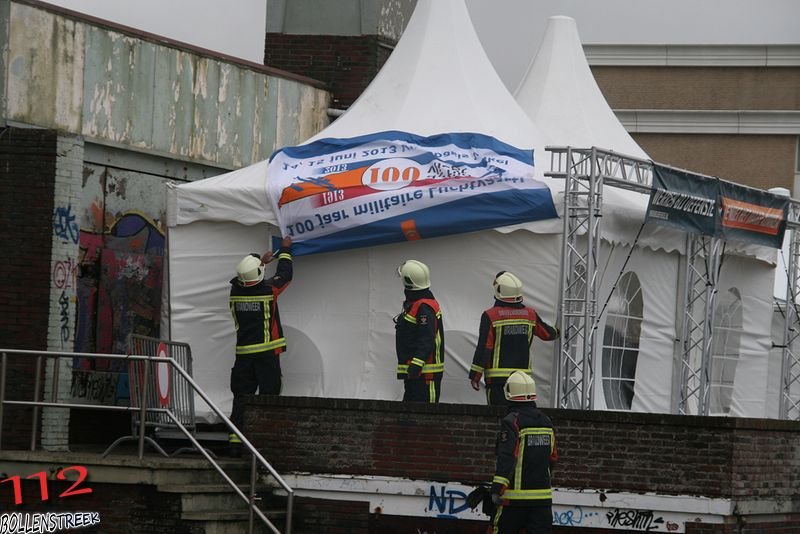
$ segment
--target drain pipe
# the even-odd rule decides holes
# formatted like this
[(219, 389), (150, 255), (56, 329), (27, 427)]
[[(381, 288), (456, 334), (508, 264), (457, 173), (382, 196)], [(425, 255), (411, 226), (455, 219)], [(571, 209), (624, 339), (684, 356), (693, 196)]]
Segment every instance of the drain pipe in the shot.
[(342, 115), (347, 111), (345, 110), (332, 108), (328, 108), (327, 110), (327, 114), (330, 118), (334, 119), (337, 118)]

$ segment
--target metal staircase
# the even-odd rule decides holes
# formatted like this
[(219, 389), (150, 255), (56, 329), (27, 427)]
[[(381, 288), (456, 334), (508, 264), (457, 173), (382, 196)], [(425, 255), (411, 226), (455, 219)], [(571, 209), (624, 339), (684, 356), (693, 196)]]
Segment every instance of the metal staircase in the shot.
[[(135, 441), (139, 468), (151, 469), (155, 460), (144, 458), (145, 443), (152, 446), (160, 453), (159, 462), (179, 462), (178, 467), (197, 466), (188, 462), (200, 462), (204, 471), (214, 476), (210, 486), (197, 480), (182, 482), (180, 478), (159, 478), (158, 474), (151, 475), (146, 480), (175, 491), (177, 486), (195, 485), (194, 489), (182, 497), (187, 520), (213, 523), (211, 534), (267, 532), (291, 534), (294, 491), (288, 485), (239, 429), (235, 427), (194, 381), (189, 372), (170, 356), (169, 341), (156, 340), (157, 354), (127, 354), (129, 355), (0, 349), (0, 451), (2, 447), (3, 414), (5, 406), (27, 406), (32, 408), (34, 422), (31, 433), (31, 451), (35, 451), (36, 445), (38, 410), (42, 407), (105, 410), (129, 412), (138, 423), (134, 426), (135, 434), (118, 441), (97, 458), (85, 460), (100, 465), (113, 465), (115, 460), (106, 458), (114, 447), (128, 441)], [(41, 360), (49, 358), (58, 362), (62, 357), (71, 363), (74, 358), (118, 360), (131, 366), (131, 370), (136, 376), (136, 387), (131, 389), (131, 406), (114, 406), (60, 402), (55, 394), (49, 401), (40, 399), (42, 373), (36, 372), (32, 401), (5, 399), (8, 356), (38, 359), (36, 369), (41, 369)], [(217, 460), (215, 455), (200, 444), (193, 427), (187, 427), (186, 422), (194, 419), (194, 413), (189, 417), (168, 398), (154, 404), (152, 389), (158, 387), (156, 376), (166, 377), (169, 383), (184, 395), (188, 392), (202, 400), (228, 429), (240, 436), (243, 454), (249, 457), (249, 461)], [(191, 445), (191, 450), (202, 456), (203, 460), (172, 459), (144, 430), (150, 425), (167, 425), (180, 432)], [(270, 496), (269, 505), (280, 504), (283, 512), (262, 509), (264, 496)], [(244, 505), (240, 514), (235, 513), (232, 504), (236, 502)], [(273, 521), (277, 518), (284, 520), (284, 531), (280, 530)], [(263, 492), (265, 476), (273, 482), (267, 486), (269, 492)], [(239, 523), (227, 530), (233, 523), (241, 522), (242, 514), (246, 522), (244, 530)], [(130, 466), (132, 461), (127, 457), (123, 465)], [(283, 493), (283, 497), (274, 498), (277, 491)], [(98, 478), (97, 471), (92, 471), (93, 479)], [(9, 452), (3, 451), (4, 458), (8, 457)], [(141, 483), (141, 477), (131, 483)], [(120, 469), (115, 469), (116, 476), (120, 475)], [(221, 490), (220, 485), (227, 487), (226, 491)]]

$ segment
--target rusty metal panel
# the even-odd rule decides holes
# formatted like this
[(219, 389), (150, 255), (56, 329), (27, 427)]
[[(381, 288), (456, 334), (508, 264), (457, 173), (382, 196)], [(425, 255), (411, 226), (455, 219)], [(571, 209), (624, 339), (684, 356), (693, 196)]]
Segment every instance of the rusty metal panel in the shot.
[(193, 92), (194, 104), (193, 130), (191, 136), (191, 157), (214, 161), (217, 157), (218, 135), (218, 122), (219, 106), (218, 97), (220, 81), (220, 62), (199, 56), (196, 60)]
[(311, 87), (303, 85), (299, 85), (299, 117), (297, 134), (300, 141), (304, 141), (323, 129), (329, 122), (327, 112), (330, 102), (330, 98), (328, 93), (315, 90)]
[(327, 125), (327, 116), (326, 112), (329, 102), (328, 94), (315, 91), (310, 87), (289, 80), (277, 79), (277, 104), (276, 117), (277, 123), (276, 142), (277, 148), (294, 145), (303, 142)]
[(239, 105), (242, 111), (242, 116), (248, 118), (245, 120), (238, 121), (237, 127), (239, 140), (237, 144), (236, 159), (235, 164), (239, 166), (247, 164), (249, 154), (252, 152), (254, 144), (253, 125), (252, 119), (255, 114), (256, 101), (255, 94), (257, 85), (263, 84), (263, 79), (256, 79), (261, 77), (252, 71), (244, 70), (241, 76), (242, 81), (238, 97), (240, 101)]
[(156, 106), (157, 112), (154, 118), (154, 146), (169, 153), (186, 157), (190, 157), (191, 136), (194, 110), (193, 88), (194, 66), (191, 55), (181, 50), (162, 48), (156, 62)]
[[(264, 110), (257, 121), (252, 125), (261, 140), (261, 151), (254, 150), (250, 157), (255, 161), (260, 161), (268, 158), (278, 148), (278, 85), (280, 78), (270, 77), (264, 85), (264, 91), (260, 95), (263, 101), (261, 106)], [(325, 115), (327, 116), (327, 109)]]
[(152, 134), (153, 100), (153, 88), (152, 84), (155, 56), (155, 47), (148, 43), (99, 28), (87, 26), (86, 35), (86, 61), (87, 69), (85, 75), (83, 135), (139, 147), (150, 147)]
[(72, 132), (80, 132), (84, 62), (83, 53), (85, 36), (83, 25), (70, 19), (56, 16), (48, 12), (25, 5), (11, 3), (10, 10), (7, 86), (7, 119), (13, 121)]
[(241, 119), (240, 110), (237, 105), (240, 92), (240, 70), (231, 64), (223, 64), (220, 68), (220, 81), (218, 93), (218, 157), (223, 160), (234, 161), (237, 141), (235, 126)]
[(289, 80), (279, 79), (278, 84), (277, 123), (276, 141), (278, 148), (295, 145), (300, 137), (298, 130), (300, 118), (300, 93), (298, 84)]
[(135, 147), (148, 148), (152, 146), (154, 107), (155, 93), (153, 78), (155, 71), (155, 62), (158, 51), (158, 47), (150, 43), (139, 41), (130, 47), (129, 60), (131, 67), (128, 72), (130, 73), (129, 86), (131, 90), (125, 95), (128, 99), (128, 110), (127, 124), (129, 125), (128, 134), (129, 143)]

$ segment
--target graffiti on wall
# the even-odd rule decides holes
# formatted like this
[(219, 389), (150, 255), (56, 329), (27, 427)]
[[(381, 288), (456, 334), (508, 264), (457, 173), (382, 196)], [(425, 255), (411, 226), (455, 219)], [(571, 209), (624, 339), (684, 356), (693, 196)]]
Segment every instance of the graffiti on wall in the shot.
[[(684, 531), (684, 517), (680, 514), (663, 513), (647, 509), (614, 508), (553, 504), (552, 509), (552, 524), (556, 526), (594, 528), (612, 528), (618, 530), (631, 530), (649, 532), (661, 532), (676, 533)], [(480, 507), (476, 510), (470, 510), (466, 503), (466, 497), (471, 489), (462, 485), (430, 484), (428, 492), (428, 496), (423, 515), (435, 517), (439, 519), (477, 519), (484, 516), (480, 511)], [(385, 513), (391, 513), (389, 502), (385, 504)]]
[(564, 508), (553, 508), (553, 525), (562, 526), (582, 526), (591, 521), (600, 514), (587, 510), (580, 506), (574, 506), (576, 507)]
[[(162, 284), (162, 269), (166, 235), (159, 221), (164, 221), (165, 204), (164, 181), (156, 177), (87, 165), (84, 175), (84, 202), (79, 239), (79, 264), (74, 268), (77, 297), (76, 351), (87, 352), (125, 354), (128, 334), (134, 333), (154, 337), (159, 336)], [(72, 391), (75, 402), (100, 402), (106, 404), (126, 404), (128, 397), (127, 367), (119, 361), (79, 359), (74, 364)], [(64, 265), (58, 274), (65, 273), (70, 266)]]
[(57, 207), (54, 212), (53, 226), (55, 235), (59, 238), (74, 244), (78, 243), (79, 237), (79, 226), (73, 213), (71, 204), (66, 206)]
[(430, 487), (427, 511), (435, 512), (437, 517), (442, 518), (456, 518), (459, 513), (468, 509), (466, 502), (466, 498), (467, 494), (462, 490), (449, 488), (444, 485), (440, 486), (438, 493), (436, 486), (432, 485)]
[(609, 526), (613, 528), (620, 527), (627, 527), (633, 529), (647, 531), (662, 531), (666, 529), (664, 519), (650, 510), (628, 510), (614, 509), (606, 514)]
[(126, 373), (97, 371), (74, 371), (71, 386), (71, 396), (79, 403), (112, 405), (117, 403), (118, 399), (118, 385), (121, 379), (127, 380)]
[[(75, 318), (72, 309), (72, 305), (76, 298), (76, 267), (74, 259), (66, 255), (64, 248), (56, 247), (54, 251), (54, 262), (52, 272), (52, 287), (56, 290), (57, 298), (53, 304), (58, 322), (58, 328), (57, 341), (53, 338), (52, 343), (58, 343), (61, 350), (69, 351), (73, 350), (73, 334)], [(52, 224), (53, 234), (57, 241), (70, 245), (78, 243), (79, 235), (78, 226), (70, 204), (63, 206), (56, 206), (53, 211)]]

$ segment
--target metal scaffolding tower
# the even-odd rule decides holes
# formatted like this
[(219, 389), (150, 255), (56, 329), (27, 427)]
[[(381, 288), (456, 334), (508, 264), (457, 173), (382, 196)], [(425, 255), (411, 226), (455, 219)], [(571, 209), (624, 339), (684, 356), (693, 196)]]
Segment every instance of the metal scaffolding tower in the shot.
[(785, 316), (782, 352), (782, 359), (780, 413), (781, 419), (800, 420), (800, 352), (797, 346), (797, 341), (800, 336), (800, 318), (797, 305), (798, 286), (800, 282), (800, 204), (793, 200), (790, 204), (787, 220), (787, 232), (789, 232), (789, 256), (787, 260), (787, 288), (785, 304)]
[(561, 275), (559, 316), (562, 333), (557, 372), (556, 389), (557, 406), (563, 408), (593, 409), (594, 359), (596, 351), (597, 309), (597, 265), (604, 184), (645, 192), (649, 192), (652, 181), (652, 163), (596, 148), (586, 149), (567, 147), (546, 147), (551, 154), (551, 171), (546, 176), (565, 179), (564, 197), (562, 265)]
[[(546, 147), (551, 154), (551, 171), (546, 176), (564, 179), (564, 221), (559, 315), (562, 334), (557, 365), (556, 390), (557, 408), (593, 409), (594, 365), (598, 350), (596, 335), (600, 320), (598, 316), (597, 259), (601, 232), (603, 188), (607, 185), (650, 194), (654, 163), (595, 148)], [(680, 354), (679, 390), (674, 412), (682, 414), (708, 415), (709, 411), (715, 306), (718, 278), (724, 250), (724, 241), (718, 238), (687, 233), (682, 308), (685, 312), (684, 319), (677, 329)], [(783, 408), (786, 417), (800, 419), (800, 354), (793, 350), (794, 342), (800, 335), (797, 306), (787, 306), (783, 371)], [(792, 231), (789, 293), (794, 295), (800, 279), (800, 232)], [(794, 209), (789, 225), (800, 229), (800, 210)]]
[(681, 358), (679, 395), (677, 412), (683, 414), (708, 415), (711, 385), (710, 374), (713, 343), (713, 329), (716, 297), (723, 243), (721, 239), (687, 234), (683, 302), (685, 313), (680, 335)]

